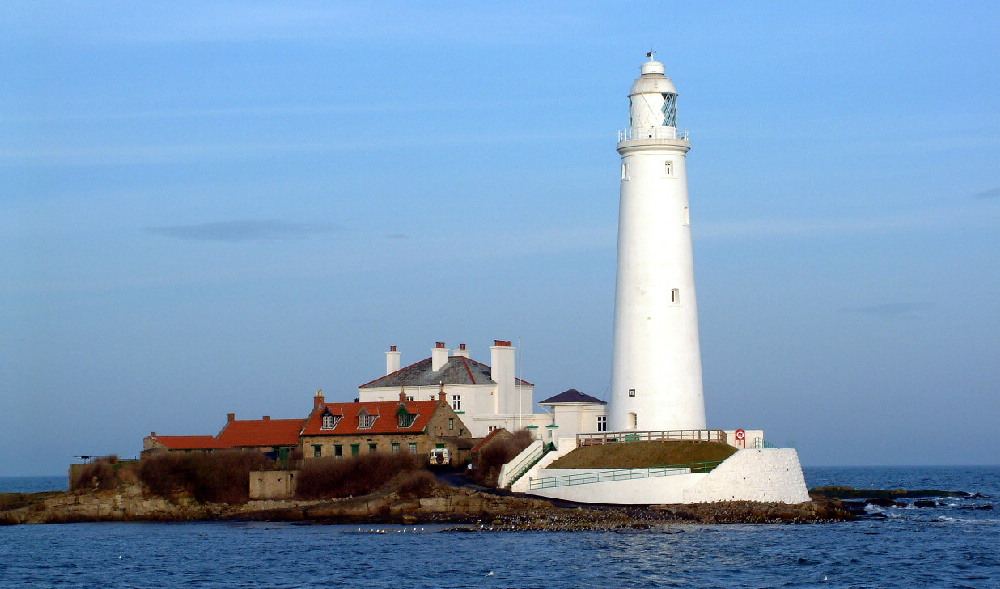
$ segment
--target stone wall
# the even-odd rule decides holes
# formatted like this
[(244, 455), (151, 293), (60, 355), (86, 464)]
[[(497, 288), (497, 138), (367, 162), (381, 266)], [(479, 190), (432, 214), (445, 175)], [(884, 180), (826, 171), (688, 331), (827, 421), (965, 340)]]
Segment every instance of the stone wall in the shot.
[(764, 502), (801, 503), (810, 500), (796, 450), (787, 448), (740, 450), (711, 472), (703, 481), (684, 492), (684, 502), (689, 503), (738, 500)]
[(289, 499), (294, 496), (297, 486), (297, 479), (298, 471), (280, 470), (282, 471), (250, 471), (249, 476), (249, 496), (250, 500), (273, 499)]

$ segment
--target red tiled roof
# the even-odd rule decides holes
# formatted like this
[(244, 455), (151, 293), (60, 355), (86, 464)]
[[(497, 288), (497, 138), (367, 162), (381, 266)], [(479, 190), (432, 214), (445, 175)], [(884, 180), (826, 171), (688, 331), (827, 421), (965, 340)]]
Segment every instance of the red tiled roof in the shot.
[[(314, 410), (307, 419), (302, 431), (302, 435), (356, 435), (402, 433), (419, 433), (424, 431), (429, 421), (439, 405), (439, 401), (407, 401), (403, 403), (396, 401), (379, 401), (381, 402), (324, 403), (321, 409)], [(407, 412), (416, 416), (411, 427), (400, 428), (397, 415), (400, 406), (405, 406)], [(342, 416), (333, 429), (322, 429), (322, 416), (328, 412), (335, 416)], [(360, 415), (362, 410), (377, 417), (370, 428), (360, 429)]]
[(301, 419), (263, 419), (259, 420), (235, 420), (227, 423), (216, 438), (227, 447), (286, 446), (296, 446), (299, 442), (299, 435), (305, 420)]
[(170, 450), (201, 450), (229, 448), (214, 436), (200, 435), (193, 435), (189, 436), (149, 436), (154, 440)]
[(477, 453), (489, 443), (498, 435), (502, 432), (506, 432), (505, 428), (499, 428), (493, 430), (485, 437), (478, 442), (471, 450), (472, 453)]

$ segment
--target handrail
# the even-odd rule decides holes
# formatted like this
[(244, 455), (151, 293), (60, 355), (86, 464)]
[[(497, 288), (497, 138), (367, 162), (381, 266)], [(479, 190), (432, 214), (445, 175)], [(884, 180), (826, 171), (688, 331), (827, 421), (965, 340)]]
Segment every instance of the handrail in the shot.
[(677, 465), (658, 466), (641, 469), (617, 469), (602, 471), (574, 473), (568, 475), (554, 476), (531, 479), (529, 487), (533, 490), (552, 488), (562, 486), (574, 486), (604, 482), (611, 482), (686, 474), (710, 472), (724, 461), (719, 460)]
[(576, 435), (578, 447), (583, 446), (636, 441), (678, 441), (689, 440), (728, 443), (728, 436), (724, 430), (706, 430), (686, 430), (640, 431), (632, 430), (613, 432), (581, 433)]
[(526, 455), (522, 457), (520, 461), (511, 468), (512, 475), (507, 476), (508, 480), (504, 487), (508, 487), (522, 476), (547, 453), (548, 446), (543, 442), (537, 449), (530, 452)]
[(633, 138), (633, 129), (630, 128), (618, 131), (618, 142), (629, 141), (635, 139), (656, 139), (679, 140), (689, 140), (689, 130), (666, 126), (655, 126), (642, 128), (638, 130), (639, 134), (644, 134), (647, 136), (637, 137)]

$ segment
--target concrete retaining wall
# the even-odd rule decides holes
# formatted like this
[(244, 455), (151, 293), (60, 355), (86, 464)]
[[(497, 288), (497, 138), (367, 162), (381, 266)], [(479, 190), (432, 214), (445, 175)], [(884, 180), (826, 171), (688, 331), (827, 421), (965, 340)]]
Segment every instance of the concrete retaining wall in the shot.
[[(747, 449), (739, 450), (710, 473), (696, 473), (555, 487), (528, 491), (534, 495), (584, 503), (645, 504), (704, 503), (735, 500), (762, 502), (801, 503), (809, 500), (804, 478), (795, 449)], [(559, 477), (571, 474), (600, 472), (607, 469), (541, 469), (536, 478)]]
[(801, 503), (809, 500), (806, 484), (796, 450), (788, 448), (740, 450), (712, 471), (707, 478), (684, 492), (684, 503), (691, 503), (740, 500), (763, 502)]

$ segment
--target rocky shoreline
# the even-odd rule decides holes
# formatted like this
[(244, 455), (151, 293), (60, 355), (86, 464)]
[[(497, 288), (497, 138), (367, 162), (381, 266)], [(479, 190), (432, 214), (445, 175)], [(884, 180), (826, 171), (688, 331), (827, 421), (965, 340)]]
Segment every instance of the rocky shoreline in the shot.
[(392, 492), (347, 499), (325, 500), (261, 500), (239, 505), (197, 502), (186, 496), (167, 498), (148, 495), (139, 485), (129, 485), (112, 491), (82, 491), (3, 495), (0, 504), (0, 524), (18, 524), (104, 522), (274, 521), (338, 524), (456, 524), (460, 530), (544, 530), (559, 531), (584, 530), (648, 529), (668, 524), (689, 523), (814, 523), (853, 520), (853, 515), (843, 508), (839, 500), (817, 497), (812, 501), (796, 505), (744, 502), (649, 506), (610, 506), (554, 505), (551, 501), (529, 497), (493, 495), (468, 489), (439, 487), (428, 497), (404, 497)]

